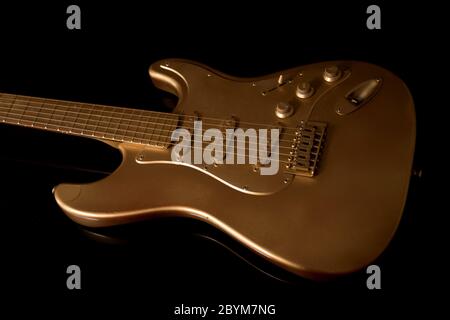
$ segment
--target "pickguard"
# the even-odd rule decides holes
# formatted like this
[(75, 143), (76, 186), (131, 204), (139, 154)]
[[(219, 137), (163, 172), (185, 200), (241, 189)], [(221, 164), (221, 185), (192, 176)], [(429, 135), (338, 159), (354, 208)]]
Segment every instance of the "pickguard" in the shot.
[[(291, 184), (294, 178), (294, 174), (285, 173), (281, 169), (276, 175), (261, 175), (259, 170), (255, 165), (249, 164), (216, 164), (212, 165), (196, 164), (190, 164), (171, 161), (170, 156), (170, 150), (158, 150), (154, 148), (148, 147), (139, 152), (136, 158), (136, 163), (143, 165), (149, 165), (159, 163), (164, 163), (170, 165), (181, 165), (190, 167), (193, 170), (198, 170), (211, 177), (238, 191), (254, 195), (269, 195), (277, 192), (285, 188)], [(162, 152), (164, 155), (162, 158)]]

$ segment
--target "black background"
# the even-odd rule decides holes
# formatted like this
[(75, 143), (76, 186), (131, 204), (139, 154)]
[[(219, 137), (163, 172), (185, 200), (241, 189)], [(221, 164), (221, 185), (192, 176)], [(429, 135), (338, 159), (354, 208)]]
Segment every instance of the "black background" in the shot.
[[(176, 57), (195, 60), (227, 73), (238, 76), (257, 76), (300, 65), (322, 61), (344, 59), (368, 61), (390, 69), (404, 80), (412, 92), (416, 105), (418, 133), (415, 166), (424, 170), (423, 178), (412, 180), (403, 220), (392, 243), (376, 262), (382, 269), (382, 290), (367, 290), (365, 271), (327, 282), (316, 282), (292, 277), (268, 265), (213, 228), (194, 221), (170, 219), (104, 230), (83, 229), (68, 219), (55, 203), (51, 191), (54, 186), (64, 181), (83, 182), (98, 180), (116, 168), (120, 161), (119, 152), (97, 141), (7, 126), (0, 127), (2, 146), (0, 151), (2, 256), (2, 289), (9, 297), (8, 301), (37, 302), (49, 312), (62, 301), (72, 306), (71, 310), (94, 306), (101, 310), (144, 310), (144, 318), (159, 319), (170, 317), (177, 304), (277, 304), (277, 319), (301, 318), (308, 310), (316, 315), (356, 313), (361, 316), (395, 306), (402, 312), (424, 306), (423, 296), (431, 296), (441, 276), (436, 270), (435, 248), (432, 229), (439, 223), (441, 211), (435, 209), (432, 175), (437, 145), (437, 116), (428, 111), (436, 107), (433, 98), (437, 82), (433, 72), (441, 69), (439, 42), (445, 39), (436, 14), (442, 9), (409, 2), (395, 6), (378, 2), (382, 11), (382, 30), (366, 29), (366, 7), (373, 3), (341, 4), (278, 1), (264, 3), (260, 1), (242, 3), (216, 2), (180, 5), (170, 2), (142, 2), (94, 3), (85, 1), (19, 4), (0, 6), (0, 91), (44, 97), (166, 111), (177, 101), (153, 87), (147, 73), (149, 65), (158, 59)], [(71, 264), (80, 265), (82, 272), (82, 290), (69, 292), (66, 287), (66, 267)], [(82, 30), (66, 29), (66, 7), (77, 3), (81, 8)], [(367, 307), (361, 312), (356, 306)]]

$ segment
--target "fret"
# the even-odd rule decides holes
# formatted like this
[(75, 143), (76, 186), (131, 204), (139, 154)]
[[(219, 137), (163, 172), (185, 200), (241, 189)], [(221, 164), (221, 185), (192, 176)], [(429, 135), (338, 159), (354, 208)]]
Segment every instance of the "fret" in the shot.
[[(153, 124), (154, 128), (153, 140), (155, 141), (155, 145), (158, 146), (160, 146), (160, 140), (162, 132), (162, 125), (164, 117), (163, 115), (159, 115), (157, 120), (155, 124)], [(156, 121), (151, 121), (154, 122)]]
[[(104, 115), (106, 124), (105, 123), (106, 128), (102, 128), (104, 129), (104, 134), (102, 135), (102, 139), (103, 138), (111, 140), (113, 139), (113, 129), (111, 126), (114, 122), (113, 123), (114, 118), (112, 115), (111, 109), (110, 111), (104, 111)], [(111, 108), (106, 108), (109, 109)]]
[(145, 111), (143, 110), (139, 110), (139, 114), (138, 116), (139, 118), (137, 124), (138, 128), (136, 134), (136, 141), (141, 144), (147, 144), (148, 142), (148, 140), (145, 135), (145, 129), (147, 128), (148, 124), (147, 119), (145, 115)]
[(167, 118), (165, 114), (163, 114), (158, 116), (156, 138), (157, 142), (157, 146), (161, 146), (160, 147), (164, 146), (164, 140), (166, 135), (169, 134), (166, 130), (166, 124)]
[(90, 130), (88, 129), (89, 125), (89, 121), (92, 113), (92, 109), (89, 109), (87, 113), (86, 123), (85, 121), (83, 128), (83, 129), (81, 133), (83, 135), (90, 135), (89, 132)]
[(89, 132), (93, 131), (89, 128), (93, 128), (93, 125), (91, 123), (92, 109), (88, 109), (84, 104), (83, 108), (87, 111), (84, 113), (86, 116), (85, 120), (87, 121), (83, 124), (83, 128), (82, 135), (88, 136), (93, 135)]
[(50, 120), (49, 123), (53, 126), (55, 126), (55, 130), (59, 130), (59, 128), (61, 125), (61, 114), (59, 114), (63, 112), (59, 109), (63, 107), (64, 106), (55, 106), (53, 109), (52, 115)]
[[(123, 116), (121, 118), (119, 127), (121, 132), (122, 132), (121, 137), (118, 138), (119, 141), (125, 141), (128, 131), (128, 129), (130, 124), (130, 120), (127, 118)], [(124, 109), (123, 111), (123, 115), (127, 114), (126, 113)]]
[(7, 122), (11, 123), (12, 124), (20, 124), (22, 118), (25, 111), (26, 105), (26, 103), (16, 103), (16, 101), (14, 101), (14, 105), (13, 106), (12, 104), (7, 113)]
[(144, 144), (145, 144), (145, 138), (143, 130), (144, 127), (145, 129), (145, 121), (143, 121), (143, 115), (144, 111), (140, 110), (135, 110), (140, 113), (137, 115), (138, 119), (135, 138), (137, 143)]
[(41, 108), (39, 113), (37, 114), (38, 120), (39, 118), (38, 124), (40, 128), (47, 130), (54, 130), (52, 126), (50, 126), (50, 124), (54, 110), (54, 108), (50, 108), (44, 103)]
[(18, 124), (23, 124), (22, 120), (27, 108), (28, 104), (28, 102), (25, 102), (24, 106), (23, 104), (22, 112), (19, 117), (17, 123)]
[(23, 112), (21, 116), (20, 117), (19, 121), (18, 121), (20, 125), (29, 126), (31, 126), (33, 120), (33, 116), (31, 115), (32, 111), (30, 109), (30, 100), (29, 100), (23, 103)]
[(86, 105), (79, 105), (78, 110), (77, 116), (74, 127), (73, 132), (84, 136), (89, 135), (89, 123), (90, 115), (92, 111), (91, 109), (86, 108)]
[(115, 113), (111, 108), (109, 111), (109, 116), (108, 125), (106, 131), (105, 138), (106, 138), (110, 140), (114, 140), (114, 135), (119, 125), (119, 120), (115, 117)]
[(34, 106), (33, 108), (32, 103), (30, 100), (26, 102), (26, 106), (21, 120), (21, 124), (25, 126), (33, 126), (33, 122), (35, 121), (37, 114), (35, 110), (34, 112)]
[(166, 140), (168, 133), (169, 135), (169, 130), (167, 130), (167, 122), (168, 118), (165, 114), (160, 117), (162, 118), (160, 122), (161, 123), (159, 135), (158, 133), (158, 145), (162, 147), (166, 145)]
[(131, 121), (130, 124), (129, 128), (130, 142), (132, 143), (136, 143), (140, 144), (141, 142), (137, 141), (139, 140), (138, 135), (141, 131), (141, 124), (140, 124), (142, 116), (142, 110), (137, 109), (133, 109), (130, 116)]
[(77, 107), (78, 109), (76, 115), (76, 119), (75, 119), (72, 131), (72, 133), (79, 135), (83, 135), (83, 130), (87, 122), (87, 118), (83, 117), (87, 115), (83, 107)]
[(145, 126), (143, 129), (144, 139), (145, 137), (146, 143), (146, 144), (153, 145), (154, 145), (153, 139), (154, 125), (155, 124), (149, 122), (153, 122), (150, 117), (146, 117), (146, 121)]
[(2, 122), (6, 122), (5, 118), (4, 117), (3, 113), (5, 113), (5, 111), (4, 109), (6, 108), (5, 104), (8, 104), (3, 101), (4, 99), (8, 99), (6, 95), (1, 93), (0, 94), (0, 121)]
[(122, 109), (120, 110), (122, 111), (119, 118), (117, 118), (117, 129), (116, 127), (113, 135), (113, 139), (117, 141), (119, 141), (121, 140), (117, 137), (118, 131), (121, 131), (120, 127), (125, 111), (126, 110)]
[(61, 110), (57, 109), (57, 110), (55, 113), (55, 117), (58, 122), (59, 122), (57, 130), (63, 132), (69, 132), (70, 123), (72, 122), (65, 120), (69, 106), (67, 105), (63, 106), (60, 106)]
[(163, 144), (165, 148), (167, 148), (172, 144), (171, 137), (173, 131), (177, 129), (179, 120), (177, 115), (170, 114), (166, 114), (166, 120), (164, 126), (164, 135)]
[[(99, 132), (103, 132), (103, 123), (104, 118), (103, 113), (106, 108), (105, 106), (99, 106), (99, 109), (101, 110), (95, 111), (99, 114), (93, 114), (97, 117), (98, 117), (96, 125), (94, 129), (94, 135), (98, 136), (96, 137), (101, 137), (102, 134)], [(102, 129), (102, 130), (98, 130), (99, 126), (99, 124)]]
[(166, 129), (168, 133), (165, 137), (164, 142), (167, 147), (171, 144), (171, 136), (172, 132), (176, 129), (176, 124), (174, 123), (174, 119), (171, 115), (167, 115), (168, 119), (166, 125)]
[(98, 130), (96, 130), (99, 125), (99, 123), (97, 119), (99, 117), (95, 114), (96, 110), (95, 109), (88, 105), (82, 104), (83, 111), (81, 115), (82, 129), (82, 133), (80, 133), (84, 136), (87, 136), (94, 137), (97, 131)]
[(169, 147), (172, 143), (171, 138), (172, 133), (178, 128), (179, 122), (180, 120), (178, 115), (176, 114), (169, 114), (170, 119), (171, 117), (170, 126), (170, 132), (167, 136), (167, 143)]
[(135, 138), (138, 144), (146, 144), (145, 133), (146, 123), (144, 115), (144, 110), (137, 110), (138, 114), (135, 116), (138, 118), (137, 127)]
[(71, 110), (73, 109), (73, 105), (72, 107), (70, 103), (69, 105), (68, 103), (66, 111), (63, 117), (63, 121), (66, 132), (71, 133), (75, 124), (77, 117), (77, 113), (75, 110)]
[(36, 111), (36, 115), (35, 115), (33, 120), (31, 124), (32, 127), (38, 127), (39, 129), (39, 123), (40, 125), (38, 116), (40, 113), (41, 108), (42, 110), (43, 103), (40, 103), (38, 107), (38, 110)]
[(89, 136), (96, 136), (97, 130), (100, 125), (101, 128), (102, 124), (101, 123), (102, 119), (101, 114), (100, 112), (102, 107), (97, 105), (89, 105), (90, 111), (87, 124), (88, 131), (90, 131)]
[[(78, 133), (76, 131), (76, 125), (78, 120), (79, 114), (79, 110), (76, 110), (75, 112), (74, 119), (72, 123), (72, 126), (69, 126), (69, 133), (74, 133), (74, 134)], [(76, 104), (75, 105), (76, 107)], [(81, 134), (81, 131), (80, 132)]]
[(137, 133), (139, 129), (139, 118), (136, 114), (136, 112), (140, 112), (140, 110), (131, 110), (131, 114), (130, 119), (131, 117), (129, 128), (130, 134), (130, 138), (129, 142), (134, 143), (136, 142), (135, 138)]
[(114, 113), (113, 115), (112, 108), (107, 107), (103, 113), (102, 130), (103, 134), (102, 137), (109, 140), (112, 140), (113, 138), (114, 133), (115, 129), (115, 125), (114, 124), (118, 122), (116, 121), (115, 123)]
[(6, 114), (4, 118), (3, 122), (9, 122), (11, 121), (9, 115), (11, 111), (14, 106), (17, 96), (14, 96), (13, 99), (12, 103), (11, 103), (8, 108), (7, 106)]
[(45, 127), (45, 129), (52, 130), (57, 130), (57, 125), (52, 123), (53, 121), (53, 117), (55, 112), (55, 108), (52, 108), (50, 112), (49, 119), (48, 117), (47, 123)]
[(139, 130), (137, 123), (136, 117), (134, 113), (139, 110), (130, 109), (128, 113), (128, 117), (125, 118), (122, 122), (122, 127), (124, 131), (124, 135), (122, 139), (127, 142), (132, 142), (133, 140), (134, 135), (136, 134), (136, 130)]
[(165, 115), (159, 115), (155, 131), (155, 135), (156, 145), (158, 146), (162, 146), (162, 140), (166, 132), (164, 131), (165, 129), (165, 123), (166, 119)]

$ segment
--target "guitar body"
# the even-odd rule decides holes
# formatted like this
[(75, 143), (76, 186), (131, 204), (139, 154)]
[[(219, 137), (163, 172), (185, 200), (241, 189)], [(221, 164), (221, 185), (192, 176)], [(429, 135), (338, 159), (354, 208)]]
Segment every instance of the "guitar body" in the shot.
[[(88, 184), (61, 184), (55, 188), (54, 194), (59, 205), (71, 219), (86, 226), (99, 227), (128, 223), (154, 217), (171, 216), (190, 217), (204, 221), (223, 231), (268, 260), (289, 271), (307, 277), (324, 277), (349, 273), (360, 269), (376, 259), (386, 247), (393, 236), (400, 220), (407, 195), (415, 143), (415, 113), (411, 95), (402, 81), (386, 70), (370, 64), (350, 61), (334, 62), (342, 73), (339, 80), (330, 83), (323, 79), (323, 69), (331, 63), (314, 64), (255, 79), (239, 79), (227, 76), (194, 63), (180, 60), (165, 60), (152, 64), (150, 74), (156, 86), (177, 95), (179, 102), (173, 113), (198, 116), (200, 120), (209, 118), (232, 119), (241, 123), (253, 123), (295, 128), (303, 121), (326, 123), (327, 134), (318, 169), (313, 176), (296, 175), (281, 166), (276, 175), (261, 175), (251, 164), (209, 166), (179, 163), (171, 161), (171, 148), (156, 148), (124, 142), (106, 142), (120, 149), (123, 155), (123, 162), (115, 172), (103, 180)], [(275, 108), (279, 102), (288, 102), (295, 112), (285, 119), (276, 116)], [(314, 89), (312, 96), (299, 99), (296, 89), (300, 81), (308, 81)], [(289, 148), (292, 142), (281, 130), (280, 147)]]

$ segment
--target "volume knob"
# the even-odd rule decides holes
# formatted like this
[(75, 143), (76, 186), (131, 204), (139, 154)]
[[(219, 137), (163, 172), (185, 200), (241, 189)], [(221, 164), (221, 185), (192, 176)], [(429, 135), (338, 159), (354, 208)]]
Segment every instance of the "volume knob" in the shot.
[(304, 99), (309, 97), (313, 95), (314, 91), (314, 89), (310, 84), (309, 82), (300, 82), (297, 87), (296, 90), (296, 94), (298, 98)]
[(325, 81), (329, 82), (333, 82), (338, 80), (341, 76), (341, 71), (337, 66), (333, 65), (334, 66), (327, 66), (324, 71), (323, 73), (323, 77)]
[(294, 109), (292, 105), (288, 103), (284, 102), (278, 102), (276, 106), (275, 113), (278, 118), (283, 119), (288, 117), (292, 115), (294, 111)]

